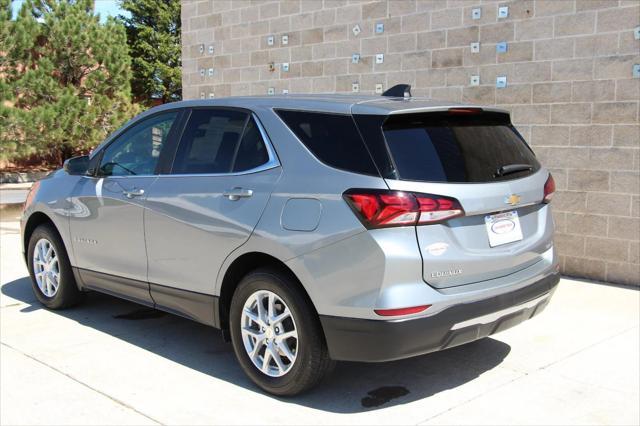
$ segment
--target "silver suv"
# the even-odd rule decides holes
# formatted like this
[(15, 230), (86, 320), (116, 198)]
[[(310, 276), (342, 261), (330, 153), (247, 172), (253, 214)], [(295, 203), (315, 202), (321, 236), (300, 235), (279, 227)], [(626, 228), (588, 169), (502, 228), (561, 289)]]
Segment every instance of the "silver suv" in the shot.
[(400, 96), (376, 97), (324, 95), (245, 97), (177, 102), (150, 109), (111, 135), (91, 155), (68, 160), (63, 167), (32, 187), (21, 221), (23, 248), (37, 298), (51, 310), (76, 304), (85, 291), (95, 290), (183, 316), (221, 329), (225, 338), (230, 340), (243, 370), (260, 387), (276, 395), (294, 395), (318, 383), (337, 360), (380, 362), (415, 356), (480, 339), (524, 321), (544, 309), (559, 280), (550, 205), (555, 183), (514, 127), (505, 111)]

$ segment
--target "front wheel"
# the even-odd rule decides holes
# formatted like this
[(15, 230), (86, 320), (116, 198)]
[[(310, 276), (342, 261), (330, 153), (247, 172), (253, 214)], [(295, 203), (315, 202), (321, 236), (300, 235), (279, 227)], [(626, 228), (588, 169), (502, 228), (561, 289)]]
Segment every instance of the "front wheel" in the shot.
[(72, 306), (80, 301), (81, 293), (77, 287), (70, 262), (62, 240), (53, 226), (46, 223), (37, 227), (30, 236), (28, 247), (28, 267), (32, 282), (32, 286), (35, 296), (42, 304), (51, 309), (61, 309)]
[(230, 312), (230, 332), (235, 353), (245, 373), (260, 387), (270, 393), (281, 396), (290, 396), (298, 394), (316, 385), (333, 366), (333, 361), (329, 358), (319, 321), (312, 306), (293, 280), (282, 272), (264, 269), (252, 272), (243, 278), (233, 296)]

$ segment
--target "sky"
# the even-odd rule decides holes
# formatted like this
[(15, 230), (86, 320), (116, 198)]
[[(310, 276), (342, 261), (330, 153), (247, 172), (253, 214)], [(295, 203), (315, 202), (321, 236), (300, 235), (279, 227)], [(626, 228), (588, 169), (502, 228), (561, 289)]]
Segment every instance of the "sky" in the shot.
[[(119, 5), (119, 1), (115, 0), (95, 0), (95, 7), (96, 13), (99, 13), (102, 21), (106, 20), (107, 16), (116, 16), (120, 14), (128, 15), (128, 12), (124, 12), (120, 9)], [(15, 16), (25, 0), (15, 0), (12, 2), (13, 14)]]

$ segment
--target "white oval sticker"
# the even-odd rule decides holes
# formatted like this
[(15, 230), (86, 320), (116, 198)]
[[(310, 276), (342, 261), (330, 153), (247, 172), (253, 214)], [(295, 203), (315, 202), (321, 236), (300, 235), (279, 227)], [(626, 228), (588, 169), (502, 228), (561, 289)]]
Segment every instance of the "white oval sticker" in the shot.
[(491, 227), (492, 231), (497, 234), (505, 234), (511, 232), (515, 227), (515, 222), (509, 219), (503, 219), (494, 223)]
[(426, 248), (428, 253), (434, 256), (439, 256), (446, 252), (448, 248), (448, 244), (443, 242), (438, 242), (430, 245)]

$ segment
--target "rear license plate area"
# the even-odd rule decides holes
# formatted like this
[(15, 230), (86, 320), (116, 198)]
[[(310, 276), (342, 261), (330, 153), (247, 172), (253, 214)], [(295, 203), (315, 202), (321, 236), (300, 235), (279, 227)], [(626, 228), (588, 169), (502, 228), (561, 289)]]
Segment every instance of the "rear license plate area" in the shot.
[(522, 230), (519, 218), (518, 213), (516, 210), (485, 216), (485, 223), (490, 247), (494, 247), (522, 240), (523, 238)]

